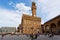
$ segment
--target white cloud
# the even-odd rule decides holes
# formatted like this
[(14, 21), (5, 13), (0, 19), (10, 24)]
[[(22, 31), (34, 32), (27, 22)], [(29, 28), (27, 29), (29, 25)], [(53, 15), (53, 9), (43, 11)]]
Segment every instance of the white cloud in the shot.
[(51, 19), (56, 16), (60, 15), (60, 0), (34, 0), (36, 3), (37, 8), (37, 12), (40, 13), (41, 12), (43, 14), (40, 14), (42, 19), (42, 22), (45, 22)]
[(17, 27), (20, 22), (20, 20), (21, 16), (15, 13), (17, 12), (9, 10), (1, 8), (0, 9), (0, 26), (12, 26), (10, 27), (14, 26), (12, 27)]
[(10, 2), (9, 5), (10, 5), (16, 9), (15, 11), (10, 10), (2, 8), (0, 8), (0, 24), (1, 28), (3, 26), (8, 26), (11, 27), (9, 26), (13, 27), (11, 26), (16, 27), (21, 23), (22, 15), (25, 14), (31, 14), (31, 8), (27, 6), (23, 3), (19, 3), (15, 4), (12, 2)]
[(17, 9), (21, 11), (27, 11), (31, 10), (31, 8), (27, 6), (26, 7), (24, 3), (19, 3), (17, 4), (16, 5), (16, 9)]
[[(42, 23), (43, 23), (49, 20), (58, 15), (60, 15), (60, 0), (30, 0), (36, 2), (37, 10), (37, 15), (38, 13), (37, 17), (39, 14), (42, 19)], [(15, 7), (17, 13), (18, 12), (21, 16), (24, 12), (24, 14), (29, 14), (30, 16), (31, 12), (31, 7), (26, 6), (25, 3), (19, 3), (15, 4), (12, 2), (10, 2), (11, 5)]]
[[(11, 2), (12, 3), (8, 5), (10, 5), (16, 9), (16, 11), (7, 10), (7, 9), (0, 8), (0, 26), (18, 26), (21, 22), (22, 14), (25, 13), (23, 14), (27, 14), (31, 15), (31, 7), (25, 5), (25, 3), (19, 3), (15, 4)], [(42, 19), (42, 23), (43, 23), (48, 20), (60, 14), (60, 0), (37, 0), (36, 2), (35, 0), (37, 7), (37, 13), (38, 11), (37, 15), (40, 11), (41, 9), (42, 14), (40, 14)]]
[(25, 5), (25, 3), (16, 3), (16, 4), (11, 1), (10, 0), (9, 5), (10, 5), (15, 8), (16, 12), (20, 14), (22, 13), (23, 14), (30, 14), (31, 16), (31, 7)]
[(14, 3), (11, 1), (10, 0), (8, 4), (13, 7), (15, 7), (15, 3)]
[(25, 5), (25, 3), (20, 3), (16, 4), (15, 8), (18, 13), (26, 14), (30, 14), (31, 16), (31, 7)]

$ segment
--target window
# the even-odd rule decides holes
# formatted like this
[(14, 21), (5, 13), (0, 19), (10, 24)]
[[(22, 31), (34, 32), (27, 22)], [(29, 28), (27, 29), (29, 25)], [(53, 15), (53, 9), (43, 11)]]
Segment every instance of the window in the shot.
[(56, 26), (53, 22), (50, 26), (50, 28), (55, 28)]
[(60, 25), (60, 21), (59, 20), (57, 24), (59, 28)]
[(56, 29), (56, 24), (52, 23), (51, 23), (50, 27), (50, 31), (53, 32), (54, 30), (55, 27)]
[(49, 26), (47, 24), (45, 27), (46, 30), (49, 30)]

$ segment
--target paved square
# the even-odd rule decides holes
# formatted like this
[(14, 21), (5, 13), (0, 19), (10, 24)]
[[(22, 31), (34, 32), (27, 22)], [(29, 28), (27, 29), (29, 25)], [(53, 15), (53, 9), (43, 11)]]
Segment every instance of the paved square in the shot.
[[(0, 40), (31, 40), (30, 36), (22, 35), (18, 35), (20, 36), (16, 35), (6, 35), (2, 38), (1, 34), (0, 36)], [(34, 40), (60, 40), (60, 35), (54, 35), (53, 37), (49, 37), (44, 35), (40, 35), (37, 37), (38, 38)]]

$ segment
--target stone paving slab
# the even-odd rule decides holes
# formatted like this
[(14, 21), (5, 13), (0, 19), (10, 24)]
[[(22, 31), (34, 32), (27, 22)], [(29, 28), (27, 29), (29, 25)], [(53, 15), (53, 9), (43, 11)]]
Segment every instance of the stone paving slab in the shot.
[[(20, 36), (16, 35), (5, 35), (3, 38), (3, 39), (2, 38), (1, 34), (0, 36), (0, 40), (27, 40), (31, 40), (32, 39), (28, 36), (24, 35), (18, 35)], [(38, 38), (34, 40), (60, 40), (60, 35), (54, 35), (53, 37), (49, 37), (44, 35), (40, 35), (37, 37)]]

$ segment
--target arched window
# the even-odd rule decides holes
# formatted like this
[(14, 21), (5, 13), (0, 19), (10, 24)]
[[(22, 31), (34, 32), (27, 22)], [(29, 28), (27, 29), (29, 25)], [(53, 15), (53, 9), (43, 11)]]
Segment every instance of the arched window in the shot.
[(47, 24), (45, 27), (46, 30), (49, 30), (49, 26)]
[(59, 20), (57, 24), (59, 28), (60, 25), (60, 21)]
[(53, 31), (54, 29), (55, 27), (56, 29), (56, 25), (53, 23), (51, 23), (50, 27), (50, 31), (53, 32), (55, 31)]
[(56, 26), (53, 22), (50, 26), (50, 28), (55, 28)]

